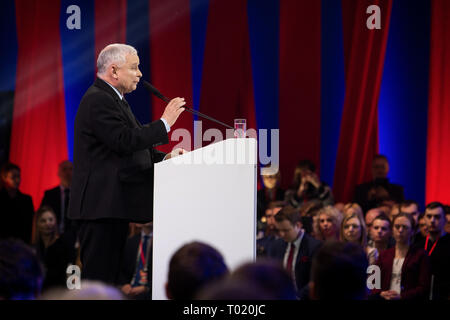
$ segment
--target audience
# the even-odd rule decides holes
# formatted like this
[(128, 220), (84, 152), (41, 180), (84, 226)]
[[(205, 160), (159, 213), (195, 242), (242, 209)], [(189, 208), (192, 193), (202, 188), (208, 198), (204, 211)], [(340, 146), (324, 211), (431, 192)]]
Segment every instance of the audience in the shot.
[(406, 213), (400, 213), (394, 217), (392, 222), (393, 226), (393, 235), (396, 242), (395, 247), (382, 251), (377, 264), (380, 268), (381, 272), (381, 289), (374, 289), (371, 294), (386, 300), (411, 299), (420, 300), (424, 300), (428, 298), (430, 286), (430, 268), (428, 256), (422, 248), (411, 246), (411, 242), (413, 235), (415, 222), (412, 216)]
[(33, 244), (38, 257), (45, 267), (45, 280), (43, 284), (43, 290), (57, 286), (65, 287), (67, 278), (66, 273), (68, 265), (75, 264), (76, 256), (76, 251), (71, 240), (67, 238), (64, 234), (59, 235), (56, 216), (52, 208), (43, 205), (36, 213), (36, 219)]
[(374, 208), (372, 209), (371, 209), (366, 212), (365, 218), (366, 228), (367, 226), (368, 239), (366, 240), (370, 241), (371, 239), (371, 232), (372, 224), (375, 218), (384, 213), (378, 208)]
[(341, 222), (342, 220), (342, 214), (339, 210), (332, 206), (327, 206), (320, 210), (314, 218), (313, 223), (314, 237), (319, 240), (323, 241), (334, 240), (339, 240)]
[(284, 207), (284, 202), (279, 201), (275, 202), (271, 202), (265, 212), (264, 223), (265, 225), (264, 232), (257, 240), (257, 256), (260, 257), (266, 256), (269, 246), (278, 238), (275, 223), (275, 215)]
[(258, 221), (262, 218), (270, 202), (283, 201), (285, 194), (285, 190), (280, 187), (281, 175), (279, 169), (276, 173), (272, 172), (262, 174), (263, 188), (257, 191), (257, 217)]
[(10, 163), (5, 163), (0, 170), (0, 206), (2, 213), (2, 220), (0, 224), (0, 239), (14, 238), (23, 240), (25, 243), (30, 244), (31, 242), (32, 227), (34, 211), (33, 204), (31, 196), (22, 193), (19, 189), (21, 181), (21, 173), (20, 169), (17, 165)]
[(309, 285), (310, 291), (309, 291), (311, 299), (316, 300), (365, 300), (367, 297), (367, 287), (366, 285), (368, 262), (366, 255), (360, 246), (353, 243), (346, 243), (334, 241), (327, 241), (320, 249), (314, 258), (312, 263), (311, 280)]
[(190, 300), (194, 299), (201, 289), (212, 282), (220, 280), (228, 274), (228, 268), (220, 252), (207, 244), (199, 242), (191, 242), (178, 249), (171, 258), (169, 264), (168, 280), (166, 284), (166, 294), (169, 299), (176, 300)]
[(308, 297), (307, 292), (307, 286), (310, 279), (310, 273), (312, 258), (320, 246), (321, 242), (306, 234), (302, 227), (298, 210), (290, 206), (285, 206), (275, 217), (275, 222), (276, 228), (279, 234), (280, 238), (273, 243), (269, 249), (268, 256), (282, 262), (283, 266), (292, 278), (295, 285), (300, 299), (304, 299)]
[(320, 181), (315, 171), (316, 171), (315, 165), (309, 160), (301, 160), (297, 166), (294, 175), (293, 183), (291, 189), (287, 190), (285, 196), (285, 202), (294, 207), (299, 207), (302, 203), (314, 200), (320, 200), (323, 204), (325, 206), (334, 204), (334, 200), (331, 189), (325, 182)]
[(37, 298), (41, 293), (42, 285), (44, 276), (43, 267), (33, 250), (21, 240), (9, 239), (11, 240), (0, 240), (0, 300), (32, 300)]
[(345, 211), (340, 230), (340, 240), (344, 242), (349, 242), (354, 243), (361, 246), (366, 253), (369, 263), (370, 264), (374, 264), (378, 257), (378, 252), (376, 248), (367, 246), (367, 232), (362, 213), (361, 208), (356, 204), (349, 204), (349, 206), (346, 206)]
[(404, 194), (403, 187), (399, 185), (390, 183), (387, 177), (389, 170), (389, 163), (387, 157), (379, 154), (374, 157), (372, 163), (372, 172), (373, 180), (369, 182), (358, 185), (355, 189), (353, 201), (358, 203), (362, 207), (364, 212), (376, 207), (384, 201), (391, 201), (400, 202), (404, 200)]
[(377, 249), (378, 253), (380, 253), (385, 250), (394, 246), (395, 245), (394, 241), (392, 237), (392, 226), (391, 221), (385, 214), (381, 214), (375, 218), (372, 224), (371, 233), (371, 238), (369, 246), (373, 247)]

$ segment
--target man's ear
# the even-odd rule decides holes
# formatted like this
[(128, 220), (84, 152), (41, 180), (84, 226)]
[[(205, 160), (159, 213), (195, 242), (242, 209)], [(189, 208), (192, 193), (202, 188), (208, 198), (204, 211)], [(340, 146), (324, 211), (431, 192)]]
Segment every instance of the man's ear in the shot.
[(173, 299), (172, 295), (168, 286), (168, 282), (166, 282), (165, 285), (165, 290), (166, 296), (169, 300), (173, 300)]

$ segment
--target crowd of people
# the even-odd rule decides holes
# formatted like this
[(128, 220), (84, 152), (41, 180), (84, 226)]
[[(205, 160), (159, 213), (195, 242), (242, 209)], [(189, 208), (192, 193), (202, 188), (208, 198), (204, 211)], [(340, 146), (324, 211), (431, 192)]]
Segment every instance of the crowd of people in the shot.
[[(405, 200), (402, 186), (390, 183), (387, 177), (389, 166), (386, 156), (378, 155), (373, 159), (373, 180), (355, 187), (353, 203), (335, 202), (331, 187), (319, 179), (314, 164), (307, 160), (300, 161), (296, 169), (291, 188), (284, 191), (280, 186), (280, 173), (262, 176), (263, 188), (257, 192), (257, 259), (230, 271), (222, 254), (210, 244), (199, 242), (187, 243), (174, 253), (170, 261), (166, 287), (167, 298), (176, 300), (217, 299), (322, 300), (328, 299), (421, 300), (446, 300), (450, 298), (450, 207), (439, 202), (428, 203), (422, 212), (417, 201)], [(82, 271), (77, 223), (67, 218), (67, 214), (72, 176), (72, 163), (64, 160), (58, 167), (59, 186), (46, 191), (38, 210), (34, 212), (32, 198), (20, 191), (20, 167), (11, 163), (4, 164), (1, 170), (0, 206), (2, 213), (0, 228), (0, 299), (151, 299), (153, 226), (151, 222), (144, 224), (130, 223), (129, 234), (123, 254), (123, 264), (120, 268), (119, 282), (113, 285), (99, 282), (83, 281), (81, 290), (67, 290), (67, 266), (76, 265)], [(368, 269), (369, 265), (377, 265), (380, 274), (378, 284), (368, 288)]]

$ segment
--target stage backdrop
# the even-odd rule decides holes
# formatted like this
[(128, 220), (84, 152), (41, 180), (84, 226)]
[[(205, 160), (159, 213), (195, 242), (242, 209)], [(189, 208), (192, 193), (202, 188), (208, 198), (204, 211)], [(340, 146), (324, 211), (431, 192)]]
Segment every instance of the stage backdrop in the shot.
[[(1, 53), (3, 75), (0, 80), (2, 160), (10, 160), (22, 168), (22, 191), (32, 195), (36, 208), (40, 203), (44, 190), (58, 184), (56, 173), (58, 162), (73, 156), (73, 126), (79, 100), (95, 78), (97, 53), (108, 43), (121, 42), (133, 45), (139, 52), (143, 76), (169, 97), (182, 96), (194, 108), (230, 124), (234, 118), (247, 118), (248, 127), (259, 129), (280, 129), (279, 151), (283, 186), (289, 188), (295, 166), (300, 159), (311, 159), (316, 163), (322, 179), (332, 186), (337, 201), (350, 201), (355, 185), (370, 178), (370, 159), (379, 151), (390, 159), (392, 182), (404, 185), (406, 197), (423, 203), (435, 200), (450, 202), (450, 129), (450, 76), (449, 63), (450, 3), (445, 0), (424, 1), (393, 0), (324, 0), (320, 1), (298, 0), (94, 0), (47, 0), (8, 0), (1, 2)], [(141, 122), (145, 123), (160, 118), (165, 105), (140, 87), (126, 97)], [(380, 9), (381, 29), (368, 30), (366, 22), (372, 13), (366, 13), (369, 5), (377, 5)], [(193, 116), (186, 111), (172, 129), (183, 128), (193, 134)], [(79, 12), (79, 29), (67, 27), (74, 24), (73, 15)], [(167, 152), (179, 142), (175, 141), (160, 149)], [(203, 121), (203, 131), (214, 126), (213, 122)]]

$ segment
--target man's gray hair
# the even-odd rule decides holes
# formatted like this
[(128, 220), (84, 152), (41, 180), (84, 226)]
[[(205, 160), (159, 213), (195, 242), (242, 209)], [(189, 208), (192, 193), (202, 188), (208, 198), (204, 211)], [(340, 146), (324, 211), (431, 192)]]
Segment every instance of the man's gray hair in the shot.
[(98, 75), (104, 74), (111, 63), (122, 64), (126, 62), (126, 54), (137, 54), (137, 50), (133, 47), (129, 45), (115, 43), (117, 44), (111, 44), (105, 47), (100, 53), (98, 57), (97, 62)]

